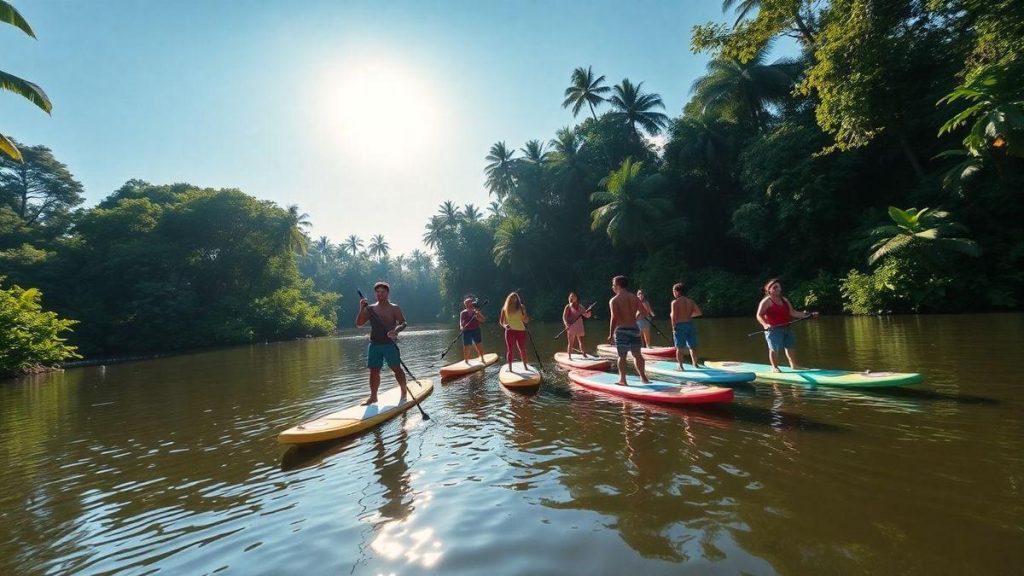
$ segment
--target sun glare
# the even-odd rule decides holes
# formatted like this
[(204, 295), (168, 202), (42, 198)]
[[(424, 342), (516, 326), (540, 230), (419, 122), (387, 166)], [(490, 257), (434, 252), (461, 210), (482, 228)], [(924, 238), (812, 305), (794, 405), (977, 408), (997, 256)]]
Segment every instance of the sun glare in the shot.
[(339, 151), (351, 161), (396, 167), (425, 160), (441, 141), (441, 113), (437, 96), (429, 83), (413, 70), (396, 63), (382, 60), (345, 63), (327, 68), (319, 75), (325, 90), (320, 92), (320, 101), (316, 109), (316, 126), (324, 131), (323, 137), (333, 152)]

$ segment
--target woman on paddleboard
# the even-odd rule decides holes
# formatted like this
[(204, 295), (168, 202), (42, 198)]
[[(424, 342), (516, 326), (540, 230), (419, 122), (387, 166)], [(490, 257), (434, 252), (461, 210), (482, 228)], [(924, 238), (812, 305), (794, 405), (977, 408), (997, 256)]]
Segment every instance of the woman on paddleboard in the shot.
[(507, 297), (500, 313), (499, 323), (505, 330), (506, 356), (509, 370), (512, 370), (513, 354), (513, 345), (518, 350), (520, 361), (524, 364), (524, 369), (528, 369), (525, 359), (526, 331), (526, 325), (529, 320), (526, 309), (522, 304), (517, 293), (512, 292)]
[(583, 319), (590, 318), (593, 314), (588, 310), (584, 309), (579, 303), (578, 296), (574, 291), (570, 291), (568, 295), (568, 302), (563, 311), (563, 322), (567, 339), (567, 354), (569, 359), (572, 360), (572, 353), (574, 344), (576, 344), (581, 354), (586, 355), (584, 341), (585, 331)]
[(470, 357), (470, 347), (474, 345), (478, 354), (480, 361), (484, 363), (484, 351), (482, 345), (482, 338), (481, 323), (485, 321), (485, 317), (477, 306), (476, 300), (470, 296), (464, 299), (464, 310), (460, 313), (460, 317), (459, 321), (462, 332), (464, 359), (468, 364)]
[(640, 313), (641, 315), (637, 320), (637, 325), (641, 332), (644, 347), (651, 347), (651, 319), (655, 316), (649, 302), (646, 298), (643, 290), (641, 289), (636, 291), (636, 296), (639, 300), (641, 305)]
[(796, 319), (817, 316), (817, 312), (798, 311), (794, 309), (789, 300), (782, 295), (782, 286), (778, 278), (772, 278), (764, 286), (765, 297), (761, 300), (756, 313), (757, 320), (764, 328), (765, 335), (769, 350), (769, 360), (773, 372), (780, 372), (777, 363), (778, 351), (784, 350), (791, 368), (795, 370), (798, 366), (795, 355), (795, 338), (789, 325)]

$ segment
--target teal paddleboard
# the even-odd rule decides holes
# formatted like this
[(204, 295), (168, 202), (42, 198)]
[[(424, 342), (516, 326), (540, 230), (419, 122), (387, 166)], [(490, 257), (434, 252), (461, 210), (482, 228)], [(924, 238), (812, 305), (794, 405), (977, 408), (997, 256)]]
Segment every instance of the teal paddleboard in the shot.
[(740, 372), (753, 372), (758, 380), (795, 384), (856, 388), (888, 387), (901, 386), (919, 383), (924, 379), (919, 373), (904, 373), (880, 371), (876, 372), (868, 370), (860, 372), (841, 370), (817, 369), (804, 369), (794, 370), (786, 366), (780, 366), (780, 372), (773, 372), (770, 365), (753, 363), (725, 361), (710, 361), (705, 363), (708, 367)]
[(750, 372), (737, 371), (706, 367), (695, 367), (687, 364), (685, 370), (679, 370), (678, 363), (666, 361), (652, 361), (648, 360), (645, 364), (646, 370), (649, 374), (653, 374), (700, 383), (718, 384), (741, 383), (755, 380), (755, 374)]

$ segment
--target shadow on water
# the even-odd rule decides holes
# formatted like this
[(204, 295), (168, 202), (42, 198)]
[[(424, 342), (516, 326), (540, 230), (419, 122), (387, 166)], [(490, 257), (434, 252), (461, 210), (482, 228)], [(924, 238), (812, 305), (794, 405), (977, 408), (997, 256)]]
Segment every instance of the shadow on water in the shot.
[(974, 395), (946, 393), (932, 390), (894, 387), (892, 388), (879, 388), (861, 391), (867, 394), (885, 398), (896, 398), (912, 400), (941, 401), (952, 402), (962, 405), (997, 406), (1004, 403), (994, 398)]
[(836, 433), (848, 431), (845, 427), (823, 422), (798, 414), (743, 404), (728, 404), (700, 406), (691, 409), (695, 412), (700, 412), (707, 416), (736, 420), (746, 423), (769, 427), (782, 430), (799, 430), (803, 431)]
[(340, 439), (308, 444), (290, 446), (282, 456), (280, 467), (281, 472), (289, 472), (314, 466), (323, 462), (326, 458), (343, 452), (353, 447), (360, 438), (368, 434), (371, 430), (367, 430), (355, 435)]

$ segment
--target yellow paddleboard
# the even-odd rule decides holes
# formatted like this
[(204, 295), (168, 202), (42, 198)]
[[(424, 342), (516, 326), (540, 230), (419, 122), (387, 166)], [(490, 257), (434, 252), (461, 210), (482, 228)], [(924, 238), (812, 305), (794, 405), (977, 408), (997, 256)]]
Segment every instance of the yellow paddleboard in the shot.
[[(283, 444), (300, 444), (318, 442), (340, 438), (360, 432), (386, 421), (414, 407), (415, 403), (411, 397), (399, 404), (401, 390), (397, 385), (393, 388), (378, 394), (378, 402), (369, 406), (355, 405), (288, 429), (279, 434), (279, 442)], [(432, 393), (433, 387), (432, 380), (408, 381), (409, 392), (419, 401)]]
[(497, 362), (499, 358), (497, 354), (492, 353), (483, 355), (483, 362), (477, 357), (471, 358), (468, 362), (462, 361), (445, 366), (440, 369), (440, 374), (442, 378), (450, 378), (467, 374), (483, 369)]
[(513, 362), (513, 370), (509, 370), (508, 363), (503, 363), (499, 373), (499, 382), (503, 385), (510, 388), (538, 386), (542, 380), (541, 373), (528, 364), (524, 366), (523, 362)]

